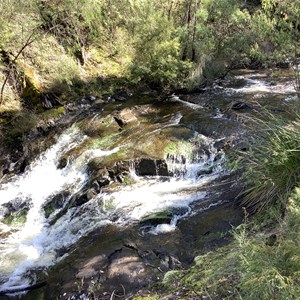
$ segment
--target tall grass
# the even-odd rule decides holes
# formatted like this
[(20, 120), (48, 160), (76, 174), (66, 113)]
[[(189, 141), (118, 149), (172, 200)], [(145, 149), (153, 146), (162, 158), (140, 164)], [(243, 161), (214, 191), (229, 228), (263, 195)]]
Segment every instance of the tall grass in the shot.
[(252, 212), (259, 211), (267, 206), (279, 204), (284, 208), (287, 202), (288, 197), (293, 189), (300, 181), (300, 117), (298, 116), (292, 121), (284, 121), (283, 119), (273, 116), (269, 116), (269, 121), (263, 121), (257, 120), (256, 125), (256, 142), (250, 151), (241, 153), (242, 159), (245, 164), (244, 178), (248, 186), (242, 194), (242, 204), (248, 208)]

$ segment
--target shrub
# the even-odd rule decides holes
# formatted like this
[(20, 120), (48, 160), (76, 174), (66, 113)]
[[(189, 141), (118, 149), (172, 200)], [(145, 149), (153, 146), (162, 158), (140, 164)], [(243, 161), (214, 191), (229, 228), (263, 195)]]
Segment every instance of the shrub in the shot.
[[(284, 121), (280, 118), (274, 116), (270, 116), (270, 121), (266, 122), (258, 120), (254, 130), (262, 132), (256, 136), (256, 142), (252, 150), (246, 153), (241, 153), (241, 157), (245, 164), (245, 169), (244, 178), (248, 187), (243, 193), (243, 205), (247, 206), (251, 212), (259, 211), (269, 205), (280, 203), (283, 209), (287, 202), (288, 197), (293, 189), (300, 181), (300, 120), (298, 116), (294, 121)], [(259, 131), (257, 127), (258, 123), (260, 127)]]

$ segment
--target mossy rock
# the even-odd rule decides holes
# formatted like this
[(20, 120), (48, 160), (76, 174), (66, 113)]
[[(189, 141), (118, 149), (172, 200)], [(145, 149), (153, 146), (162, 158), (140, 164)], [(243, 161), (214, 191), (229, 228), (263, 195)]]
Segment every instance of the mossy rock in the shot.
[(49, 121), (47, 120), (55, 119), (65, 114), (65, 110), (64, 106), (59, 106), (59, 107), (47, 110), (43, 112), (39, 115), (44, 121)]
[(65, 191), (56, 195), (49, 201), (44, 205), (45, 217), (47, 218), (56, 210), (62, 208), (65, 202), (65, 201), (69, 196), (69, 192)]
[(98, 136), (101, 135), (109, 136), (115, 133), (118, 133), (119, 127), (112, 115), (108, 115), (108, 116), (97, 118), (90, 120), (85, 120), (80, 123), (80, 127), (82, 128), (84, 133), (92, 137)]
[(186, 127), (182, 127), (174, 126), (172, 127), (166, 128), (162, 130), (162, 134), (163, 134), (169, 137), (170, 138), (174, 137), (173, 138), (187, 141), (187, 140), (191, 139), (194, 135), (194, 131)]
[(1, 221), (2, 222), (7, 225), (12, 226), (16, 226), (25, 224), (27, 217), (28, 209), (22, 209), (22, 210), (15, 212), (11, 213), (3, 218)]
[(166, 211), (155, 212), (148, 215), (142, 218), (141, 222), (140, 220), (141, 225), (149, 225), (153, 226), (161, 224), (168, 224), (171, 222), (173, 215), (171, 211), (170, 210), (166, 210)]

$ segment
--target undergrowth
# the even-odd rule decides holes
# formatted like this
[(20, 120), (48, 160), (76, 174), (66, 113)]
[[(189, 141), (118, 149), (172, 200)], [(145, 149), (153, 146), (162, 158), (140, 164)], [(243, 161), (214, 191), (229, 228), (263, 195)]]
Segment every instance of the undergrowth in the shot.
[(300, 181), (300, 120), (298, 116), (294, 121), (285, 121), (275, 116), (269, 115), (270, 120), (268, 122), (257, 120), (254, 129), (257, 133), (255, 137), (256, 141), (252, 151), (242, 152), (240, 158), (246, 166), (244, 176), (247, 187), (242, 196), (243, 200), (242, 204), (248, 208), (250, 212), (256, 212), (268, 206), (277, 205), (279, 201), (284, 212), (288, 197), (292, 191)]

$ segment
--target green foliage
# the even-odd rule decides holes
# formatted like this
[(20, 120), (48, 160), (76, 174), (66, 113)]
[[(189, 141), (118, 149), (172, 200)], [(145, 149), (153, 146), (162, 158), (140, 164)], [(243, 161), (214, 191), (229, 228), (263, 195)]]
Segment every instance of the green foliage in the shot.
[(251, 24), (251, 28), (253, 43), (250, 53), (254, 58), (264, 62), (272, 62), (285, 61), (287, 58), (292, 59), (296, 58), (299, 54), (299, 38), (300, 34), (299, 27), (299, 21), (300, 5), (299, 1), (293, 1), (285, 0), (281, 1), (273, 0), (262, 0), (262, 8), (253, 15)]
[(271, 120), (267, 122), (258, 121), (256, 125), (257, 132), (257, 124), (260, 124), (262, 133), (257, 137), (257, 141), (253, 149), (246, 153), (241, 153), (246, 165), (246, 169), (244, 177), (248, 185), (248, 189), (243, 193), (244, 197), (243, 204), (247, 206), (250, 210), (255, 211), (262, 209), (269, 205), (273, 205), (281, 201), (283, 210), (292, 189), (300, 182), (300, 123), (298, 118), (294, 121), (284, 121), (271, 115)]
[(190, 63), (182, 61), (180, 57), (181, 49), (181, 45), (173, 23), (161, 11), (157, 11), (151, 1), (146, 1), (135, 11), (138, 14), (135, 26), (134, 43), (135, 53), (131, 69), (131, 74), (135, 81), (140, 81), (140, 80), (157, 85), (172, 85), (179, 84), (185, 76), (191, 65)]

